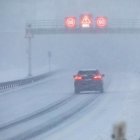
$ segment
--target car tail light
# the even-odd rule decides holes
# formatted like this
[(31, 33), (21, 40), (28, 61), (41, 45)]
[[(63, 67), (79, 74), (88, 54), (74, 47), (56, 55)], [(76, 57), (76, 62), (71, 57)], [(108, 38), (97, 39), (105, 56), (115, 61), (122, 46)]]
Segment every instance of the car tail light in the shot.
[(82, 80), (83, 78), (83, 77), (79, 75), (75, 75), (77, 76), (74, 76), (74, 80)]
[(94, 75), (93, 79), (96, 80), (102, 80), (102, 76), (100, 75)]

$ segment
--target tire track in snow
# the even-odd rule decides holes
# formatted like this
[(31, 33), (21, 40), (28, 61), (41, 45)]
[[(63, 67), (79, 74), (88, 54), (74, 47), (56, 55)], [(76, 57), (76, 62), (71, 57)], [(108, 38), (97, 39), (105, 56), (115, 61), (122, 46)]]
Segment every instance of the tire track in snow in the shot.
[[(101, 96), (101, 94), (95, 94), (97, 95), (90, 97), (92, 96), (85, 97), (85, 99), (83, 101), (79, 100), (79, 101), (76, 106), (71, 109), (66, 111), (60, 114), (58, 112), (56, 116), (51, 118), (51, 120), (50, 120), (45, 123), (41, 124), (36, 127), (32, 129), (27, 130), (24, 132), (20, 134), (10, 138), (7, 140), (26, 140), (30, 139), (47, 132), (51, 130), (57, 126), (61, 124), (69, 119), (73, 116), (75, 115), (84, 109), (90, 104), (94, 102), (97, 98)], [(78, 98), (80, 99), (80, 97)]]
[(6, 129), (13, 127), (17, 125), (21, 125), (19, 124), (29, 121), (38, 117), (40, 117), (40, 116), (55, 110), (59, 108), (63, 105), (72, 100), (75, 96), (74, 94), (66, 98), (56, 102), (55, 103), (51, 105), (47, 105), (47, 106), (36, 111), (28, 115), (22, 117), (18, 119), (14, 120), (10, 122), (8, 122), (0, 126), (0, 132)]

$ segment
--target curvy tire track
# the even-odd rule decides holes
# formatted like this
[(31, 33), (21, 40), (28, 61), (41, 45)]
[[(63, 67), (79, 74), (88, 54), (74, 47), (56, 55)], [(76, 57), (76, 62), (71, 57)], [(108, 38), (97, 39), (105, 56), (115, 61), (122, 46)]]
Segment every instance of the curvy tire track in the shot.
[(26, 140), (30, 139), (47, 132), (51, 130), (57, 126), (61, 124), (69, 119), (73, 116), (75, 115), (84, 109), (90, 104), (94, 102), (98, 97), (100, 97), (101, 94), (96, 94), (96, 96), (90, 97), (92, 96), (87, 97), (84, 101), (77, 103), (77, 105), (73, 108), (69, 110), (65, 111), (60, 115), (57, 114), (55, 117), (51, 118), (51, 120), (46, 122), (46, 123), (38, 125), (38, 126), (32, 129), (26, 131), (16, 136), (10, 138), (7, 140)]
[(66, 98), (56, 102), (52, 105), (47, 106), (28, 115), (12, 121), (4, 124), (0, 126), (0, 132), (6, 129), (13, 127), (17, 125), (21, 125), (20, 124), (31, 120), (35, 118), (40, 117), (40, 116), (55, 110), (57, 109), (68, 102), (72, 100), (75, 96), (74, 94)]

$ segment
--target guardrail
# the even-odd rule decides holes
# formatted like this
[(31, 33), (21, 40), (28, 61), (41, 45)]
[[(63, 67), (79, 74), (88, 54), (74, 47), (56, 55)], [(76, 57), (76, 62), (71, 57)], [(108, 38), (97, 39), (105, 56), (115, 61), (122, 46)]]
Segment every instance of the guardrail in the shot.
[(50, 76), (55, 72), (48, 72), (50, 73), (46, 73), (35, 76), (24, 78), (25, 79), (16, 80), (5, 82), (0, 83), (0, 92), (5, 91), (9, 89), (10, 89), (22, 86), (27, 85), (32, 83), (37, 82), (44, 79), (49, 76)]

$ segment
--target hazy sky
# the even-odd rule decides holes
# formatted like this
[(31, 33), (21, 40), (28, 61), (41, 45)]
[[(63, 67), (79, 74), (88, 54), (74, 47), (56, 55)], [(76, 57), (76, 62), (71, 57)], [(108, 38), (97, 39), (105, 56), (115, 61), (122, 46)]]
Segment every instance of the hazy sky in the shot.
[[(25, 34), (25, 23), (30, 20), (60, 19), (63, 19), (65, 16), (72, 15), (78, 16), (84, 12), (88, 12), (92, 13), (94, 17), (102, 15), (106, 16), (110, 19), (114, 18), (135, 19), (140, 19), (139, 10), (140, 0), (88, 0), (83, 1), (79, 0), (58, 0), (0, 0), (0, 57), (0, 66), (1, 70), (9, 68), (27, 68), (27, 40), (24, 38)], [(48, 50), (51, 50), (53, 54), (53, 63), (59, 67), (70, 68), (94, 67), (98, 67), (104, 69), (111, 70), (112, 68), (120, 70), (128, 69), (138, 69), (139, 55), (139, 35), (129, 35), (124, 34), (120, 35), (55, 35), (35, 36), (32, 43), (33, 47), (33, 65), (35, 68), (44, 67), (48, 64), (48, 60), (47, 54)]]

